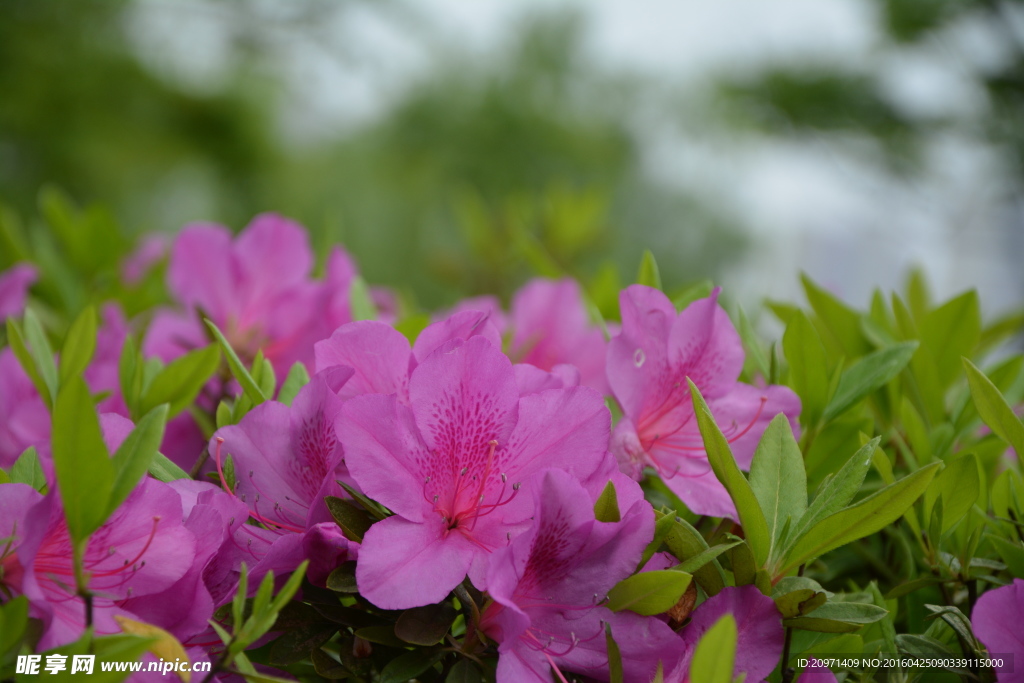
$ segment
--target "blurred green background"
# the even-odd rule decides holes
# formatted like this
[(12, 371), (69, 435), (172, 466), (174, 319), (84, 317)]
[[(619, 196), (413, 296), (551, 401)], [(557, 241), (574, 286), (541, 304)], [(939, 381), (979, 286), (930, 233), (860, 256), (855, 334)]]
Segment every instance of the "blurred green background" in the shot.
[(922, 262), (940, 291), (977, 284), (997, 308), (1018, 304), (1024, 291), (1021, 191), (1024, 180), (1024, 14), (1021, 3), (992, 0), (849, 0), (695, 3), (500, 3), (475, 11), (451, 2), (268, 2), (133, 0), (0, 0), (0, 199), (35, 239), (40, 188), (55, 185), (80, 204), (105, 206), (128, 237), (146, 230), (172, 231), (191, 220), (214, 220), (239, 229), (258, 211), (277, 210), (308, 225), (318, 246), (340, 240), (354, 254), (369, 282), (397, 287), (421, 306), (441, 306), (469, 293), (494, 292), (506, 296), (531, 273), (576, 275), (606, 308), (614, 304), (602, 293), (632, 279), (645, 247), (656, 253), (667, 288), (710, 277), (733, 284), (740, 297), (785, 296), (797, 288), (796, 269), (805, 269), (844, 296), (864, 299), (869, 284), (893, 285), (907, 266)]

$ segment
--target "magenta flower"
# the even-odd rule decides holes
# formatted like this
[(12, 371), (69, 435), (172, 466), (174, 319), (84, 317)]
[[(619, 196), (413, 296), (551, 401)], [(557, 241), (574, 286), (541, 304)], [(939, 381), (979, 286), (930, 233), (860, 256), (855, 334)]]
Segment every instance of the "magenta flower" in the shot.
[[(106, 523), (90, 537), (84, 556), (89, 589), (93, 594), (93, 623), (98, 634), (117, 633), (121, 630), (112, 617), (119, 614), (135, 619), (140, 618), (123, 606), (126, 601), (160, 593), (181, 579), (193, 564), (196, 539), (182, 524), (181, 502), (176, 492), (167, 485), (151, 479), (144, 479)], [(31, 606), (31, 615), (44, 621), (44, 632), (38, 646), (42, 650), (74, 641), (85, 627), (85, 608), (82, 599), (75, 594), (71, 543), (56, 489), (44, 496), (21, 484), (0, 484), (0, 533), (14, 537), (0, 561), (3, 571), (0, 582), (9, 594), (27, 596)]]
[(33, 266), (26, 264), (17, 264), (0, 274), (0, 321), (12, 316), (20, 316), (24, 311), (29, 287), (37, 280), (37, 271)]
[(137, 285), (150, 272), (155, 265), (165, 258), (169, 249), (169, 240), (166, 234), (150, 234), (143, 237), (135, 249), (122, 264), (121, 272), (122, 278), (128, 285)]
[(536, 474), (531, 481), (535, 503), (534, 524), (508, 546), (496, 551), (488, 570), (488, 592), (494, 601), (485, 610), (480, 624), (486, 634), (499, 643), (498, 682), (553, 681), (552, 672), (564, 682), (563, 669), (607, 681), (608, 663), (604, 624), (609, 624), (622, 653), (625, 681), (650, 681), (660, 661), (668, 667), (682, 656), (682, 642), (664, 621), (627, 612), (615, 613), (600, 605), (611, 587), (634, 572), (644, 549), (653, 537), (654, 519), (651, 505), (641, 499), (628, 508), (618, 523), (596, 522), (591, 503), (593, 499), (571, 474), (558, 470), (549, 470)]
[(784, 630), (781, 616), (772, 599), (762, 594), (756, 587), (750, 585), (739, 587), (726, 587), (721, 592), (702, 603), (693, 613), (690, 621), (680, 634), (685, 645), (685, 653), (680, 663), (665, 680), (687, 682), (690, 664), (697, 644), (702, 636), (725, 614), (731, 614), (737, 623), (737, 645), (734, 665), (733, 678), (745, 674), (745, 680), (753, 682), (765, 679), (778, 665), (784, 647)]
[(537, 278), (530, 281), (516, 293), (512, 303), (511, 316), (512, 339), (510, 346), (510, 356), (520, 362), (527, 363), (549, 371), (561, 364), (573, 364), (579, 369), (582, 384), (593, 387), (605, 394), (609, 393), (605, 373), (606, 343), (602, 331), (590, 322), (579, 286), (575, 280), (568, 278), (556, 281)]
[(259, 215), (233, 240), (229, 229), (219, 225), (197, 224), (186, 227), (178, 236), (172, 248), (168, 270), (168, 285), (173, 295), (187, 310), (183, 313), (162, 310), (154, 318), (144, 342), (144, 353), (168, 361), (208, 342), (207, 332), (199, 319), (200, 311), (216, 323), (242, 358), (251, 359), (260, 348), (282, 377), (296, 360), (311, 364), (313, 339), (308, 331), (316, 328), (318, 288), (309, 277), (313, 259), (304, 229), (297, 224), (274, 214)]
[(337, 480), (350, 480), (343, 461), (343, 452), (335, 434), (335, 423), (343, 403), (328, 386), (323, 376), (318, 373), (298, 394), (290, 407), (273, 400), (257, 405), (240, 423), (219, 429), (208, 445), (222, 474), (223, 457), (231, 455), (236, 475), (235, 495), (246, 508), (247, 515), (265, 527), (248, 545), (258, 563), (247, 560), (255, 581), (271, 569), (277, 574), (291, 572), (307, 557), (307, 551), (316, 551), (318, 555), (313, 572), (321, 582), (336, 565), (348, 559), (349, 542), (340, 534), (324, 502), (325, 495), (344, 496)]
[(500, 334), (486, 314), (476, 311), (462, 311), (430, 325), (421, 332), (413, 346), (405, 337), (391, 326), (375, 321), (360, 321), (341, 326), (331, 336), (315, 345), (316, 367), (319, 374), (337, 368), (347, 368), (344, 386), (333, 386), (341, 383), (331, 380), (332, 387), (343, 400), (366, 394), (397, 394), (401, 402), (408, 403), (408, 384), (410, 374), (415, 367), (440, 346), (454, 339), (464, 340), (480, 335), (497, 348), (501, 347)]
[(532, 502), (517, 493), (523, 480), (542, 468), (557, 467), (584, 479), (601, 466), (607, 448), (609, 414), (599, 394), (586, 387), (549, 390), (521, 397), (511, 362), (489, 340), (476, 336), (464, 342), (453, 339), (426, 358), (409, 376), (407, 406), (396, 393), (357, 396), (344, 403), (336, 431), (345, 451), (348, 469), (365, 494), (391, 509), (395, 515), (373, 525), (364, 537), (356, 577), (362, 595), (384, 609), (402, 609), (440, 601), (468, 574), (477, 586), (483, 584), (485, 563), (492, 550), (505, 545), (510, 535), (520, 530), (532, 512)]
[[(1012, 584), (985, 592), (977, 601), (971, 615), (971, 622), (975, 634), (991, 655), (1024, 655), (1024, 635), (1020, 627), (1020, 618), (1024, 608), (1024, 580), (1014, 579)], [(1004, 660), (1004, 666), (995, 669), (998, 683), (1019, 683), (1024, 681), (1024, 668), (1019, 661), (1015, 668), (1011, 657)]]
[(734, 505), (710, 468), (693, 412), (687, 377), (697, 385), (730, 443), (740, 468), (748, 468), (758, 441), (772, 418), (779, 413), (786, 414), (794, 428), (800, 409), (799, 398), (784, 386), (770, 386), (762, 389), (737, 381), (743, 365), (744, 355), (740, 338), (724, 310), (717, 303), (718, 289), (709, 298), (696, 301), (679, 314), (661, 291), (635, 284), (621, 292), (622, 332), (608, 345), (607, 372), (610, 386), (624, 413), (612, 436), (612, 449), (626, 471), (639, 478), (645, 465), (655, 468), (667, 484), (694, 513), (735, 517)]
[(50, 418), (49, 411), (11, 349), (0, 349), (0, 468), (8, 469), (25, 449), (34, 446), (41, 452), (49, 453), (50, 431)]

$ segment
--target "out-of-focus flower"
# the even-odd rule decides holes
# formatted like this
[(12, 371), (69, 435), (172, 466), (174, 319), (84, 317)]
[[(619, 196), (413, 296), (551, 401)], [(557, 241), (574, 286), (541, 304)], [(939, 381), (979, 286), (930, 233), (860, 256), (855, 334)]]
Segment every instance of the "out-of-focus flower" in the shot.
[(599, 393), (587, 387), (549, 390), (522, 396), (510, 360), (488, 340), (477, 336), (464, 342), (456, 338), (437, 349), (410, 373), (407, 405), (397, 393), (357, 396), (344, 403), (336, 432), (345, 449), (348, 470), (364, 492), (396, 513), (371, 527), (364, 538), (357, 570), (357, 584), (365, 598), (386, 609), (402, 609), (439, 601), (468, 574), (476, 585), (482, 585), (487, 557), (523, 527), (532, 512), (532, 503), (517, 491), (530, 474), (548, 467), (562, 468), (583, 479), (600, 468), (607, 449), (609, 414)]
[(129, 285), (135, 285), (142, 281), (149, 271), (168, 254), (170, 239), (164, 234), (149, 234), (142, 239), (136, 248), (123, 263), (121, 270), (122, 279)]
[(696, 421), (687, 380), (692, 380), (702, 393), (729, 442), (740, 468), (748, 468), (758, 441), (773, 416), (784, 412), (795, 430), (801, 402), (788, 387), (771, 386), (761, 389), (738, 381), (744, 358), (741, 340), (724, 310), (717, 303), (717, 289), (711, 297), (693, 302), (678, 315), (669, 299), (659, 290), (635, 284), (621, 292), (622, 332), (608, 345), (607, 370), (610, 386), (624, 413), (612, 436), (612, 449), (626, 471), (638, 479), (646, 465), (655, 468), (672, 491), (696, 514), (736, 517), (732, 501), (711, 470)]
[(640, 500), (627, 509), (619, 523), (596, 522), (590, 496), (570, 473), (550, 469), (534, 476), (531, 485), (535, 506), (534, 521), (529, 530), (495, 553), (488, 570), (487, 589), (494, 601), (482, 615), (481, 627), (488, 636), (499, 643), (498, 682), (554, 681), (552, 671), (573, 671), (606, 681), (609, 668), (604, 625), (609, 623), (622, 656), (625, 681), (650, 681), (660, 661), (668, 667), (682, 657), (682, 642), (663, 621), (626, 612), (614, 613), (600, 605), (610, 588), (634, 572), (644, 549), (653, 536), (654, 520), (651, 504)]
[(37, 280), (38, 274), (35, 268), (28, 264), (18, 264), (0, 274), (0, 321), (8, 317), (21, 315), (24, 311), (29, 287)]
[(0, 468), (8, 469), (24, 450), (35, 446), (40, 453), (49, 453), (50, 431), (50, 416), (46, 406), (10, 348), (0, 349)]

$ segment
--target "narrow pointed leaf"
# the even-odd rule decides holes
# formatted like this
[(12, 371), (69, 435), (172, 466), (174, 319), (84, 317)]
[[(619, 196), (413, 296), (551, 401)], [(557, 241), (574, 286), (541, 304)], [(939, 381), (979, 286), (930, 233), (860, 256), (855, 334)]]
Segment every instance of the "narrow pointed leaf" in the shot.
[(755, 451), (750, 469), (749, 484), (764, 514), (773, 546), (780, 541), (782, 532), (786, 525), (800, 519), (807, 507), (807, 484), (803, 458), (794, 437), (787, 417), (780, 413), (770, 422)]
[(673, 570), (658, 570), (640, 573), (622, 580), (609, 591), (607, 607), (613, 611), (630, 610), (642, 615), (652, 615), (664, 613), (678, 602), (689, 585), (692, 578), (690, 574)]
[(783, 575), (795, 568), (829, 551), (878, 531), (899, 518), (923, 493), (936, 473), (939, 463), (933, 463), (884, 488), (855, 505), (824, 518), (797, 540), (785, 559), (785, 567), (778, 574)]
[(95, 310), (90, 306), (83, 310), (69, 328), (61, 348), (59, 374), (60, 382), (64, 383), (71, 377), (82, 373), (88, 365), (95, 351), (97, 330), (97, 319)]
[(763, 566), (768, 557), (771, 544), (771, 536), (765, 516), (751, 487), (737, 465), (726, 439), (715, 421), (706, 403), (695, 384), (688, 378), (695, 413), (708, 457), (709, 461), (716, 476), (729, 493), (735, 505), (748, 542), (758, 566)]
[(233, 375), (240, 384), (254, 406), (268, 400), (262, 392), (230, 344), (216, 325), (208, 319), (204, 321), (220, 345), (223, 352), (224, 352)]
[(113, 461), (115, 476), (108, 508), (108, 514), (112, 513), (128, 496), (149, 469), (162, 441), (168, 414), (168, 406), (164, 404), (153, 409), (142, 418), (114, 454)]
[(146, 414), (158, 406), (165, 403), (169, 405), (168, 419), (175, 417), (191, 404), (209, 379), (216, 371), (220, 362), (220, 350), (216, 344), (211, 344), (203, 348), (192, 351), (174, 360), (161, 370), (147, 387), (140, 402), (139, 413)]
[(969, 360), (964, 357), (963, 362), (966, 371), (972, 397), (982, 420), (1002, 439), (1014, 448), (1017, 453), (1024, 453), (1024, 425), (992, 382)]
[(831, 420), (855, 405), (866, 396), (885, 385), (894, 378), (907, 366), (917, 349), (918, 341), (905, 342), (874, 352), (862, 358), (843, 372), (834, 396), (825, 410), (824, 416), (826, 420)]

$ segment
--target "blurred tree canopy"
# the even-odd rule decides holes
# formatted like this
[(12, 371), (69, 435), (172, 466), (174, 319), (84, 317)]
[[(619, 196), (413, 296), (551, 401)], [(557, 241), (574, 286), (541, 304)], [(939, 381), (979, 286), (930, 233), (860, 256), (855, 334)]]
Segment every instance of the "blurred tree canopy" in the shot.
[[(288, 88), (266, 64), (273, 53), (263, 49), (268, 25), (302, 36), (348, 5), (310, 0), (289, 6), (286, 23), (263, 3), (205, 2), (205, 11), (220, 12), (231, 27), (233, 53), (225, 86), (209, 92), (172, 82), (144, 64), (131, 40), (132, 1), (0, 0), (0, 197), (24, 218), (34, 215), (39, 187), (55, 183), (81, 202), (106, 204), (130, 233), (152, 228), (173, 229), (188, 220), (217, 220), (239, 228), (257, 211), (276, 210), (305, 222), (321, 245), (340, 239), (353, 252), (370, 281), (397, 286), (421, 304), (436, 305), (466, 294), (494, 290), (506, 296), (531, 273), (572, 274), (590, 283), (600, 306), (614, 305), (605, 294), (619, 284), (612, 271), (633, 273), (645, 245), (658, 249), (667, 286), (679, 286), (714, 274), (743, 244), (729, 211), (654, 180), (644, 165), (629, 109), (646, 94), (633, 82), (595, 71), (582, 56), (580, 19), (572, 15), (550, 14), (524, 24), (517, 40), (497, 59), (476, 61), (447, 46), (426, 75), (397, 96), (381, 115), (357, 128), (305, 145), (287, 144), (279, 133), (278, 110)], [(404, 6), (391, 3), (389, 11), (401, 13)]]

